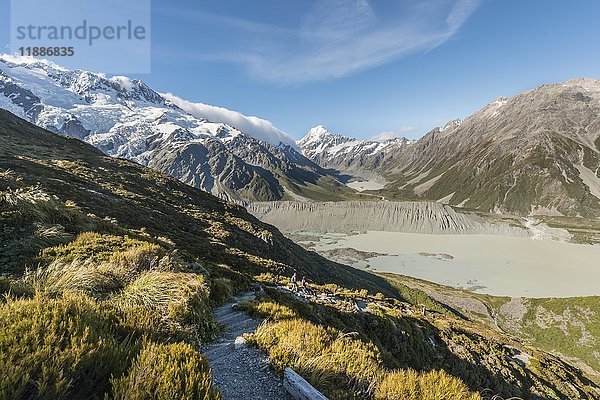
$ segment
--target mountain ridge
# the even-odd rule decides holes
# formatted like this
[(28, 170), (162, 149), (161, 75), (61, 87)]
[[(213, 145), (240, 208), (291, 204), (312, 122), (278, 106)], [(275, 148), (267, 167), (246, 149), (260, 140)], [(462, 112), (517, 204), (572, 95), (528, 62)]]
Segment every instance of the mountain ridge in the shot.
[[(143, 82), (120, 76), (111, 77), (80, 70), (68, 70), (50, 62), (27, 58), (2, 55), (0, 59), (0, 106), (42, 127), (60, 134), (84, 140), (112, 156), (121, 157), (171, 173), (179, 179), (226, 199), (239, 202), (250, 200), (278, 200), (312, 190), (327, 198), (327, 191), (319, 189), (317, 183), (322, 180), (325, 187), (336, 187), (341, 196), (353, 192), (337, 181), (336, 177), (307, 159), (298, 152), (294, 141), (267, 121), (223, 109), (187, 102), (171, 95), (163, 95), (153, 90)], [(258, 139), (226, 123), (212, 122), (197, 112), (202, 105), (209, 113), (240, 124), (254, 132)]]
[[(537, 214), (600, 217), (600, 175), (600, 79), (582, 78), (559, 84), (542, 85), (509, 98), (499, 98), (459, 122), (455, 119), (442, 127), (435, 128), (418, 140), (396, 148), (394, 152), (383, 151), (367, 159), (357, 159), (356, 153), (336, 154), (324, 160), (303, 147), (304, 154), (318, 163), (360, 176), (377, 174), (389, 181), (384, 189), (373, 193), (395, 200), (419, 200), (444, 201), (454, 206), (484, 211), (524, 215)], [(318, 147), (319, 143), (312, 143), (312, 147)]]

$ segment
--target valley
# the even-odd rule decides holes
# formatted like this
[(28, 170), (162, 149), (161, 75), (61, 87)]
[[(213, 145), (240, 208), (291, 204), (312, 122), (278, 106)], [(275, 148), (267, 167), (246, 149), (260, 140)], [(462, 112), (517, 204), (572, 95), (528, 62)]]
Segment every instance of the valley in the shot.
[[(209, 361), (195, 349), (214, 340), (222, 332), (209, 312), (239, 292), (256, 289), (256, 299), (240, 305), (249, 314), (267, 321), (244, 339), (267, 354), (275, 378), (290, 364), (332, 399), (386, 399), (386, 390), (404, 390), (409, 374), (424, 391), (455, 387), (454, 399), (481, 399), (516, 396), (532, 400), (600, 397), (598, 310), (600, 271), (599, 133), (600, 85), (596, 80), (581, 79), (539, 87), (510, 98), (500, 98), (463, 120), (453, 120), (414, 141), (401, 137), (359, 140), (330, 132), (321, 124), (296, 141), (266, 121), (154, 91), (142, 81), (62, 68), (50, 62), (0, 55), (0, 109), (0, 170), (0, 294), (4, 294), (0, 364), (9, 365), (0, 390), (13, 394), (36, 390), (24, 376), (37, 373), (12, 353), (37, 342), (45, 324), (27, 314), (65, 313), (79, 306), (71, 322), (100, 321), (96, 336), (87, 338), (85, 323), (72, 333), (62, 331), (58, 319), (48, 323), (64, 337), (77, 342), (109, 336), (118, 361), (97, 364), (97, 397), (115, 398), (136, 388), (140, 364), (162, 353), (184, 354), (202, 370), (200, 389), (210, 398), (220, 398), (212, 382)], [(84, 374), (37, 359), (54, 380), (71, 373), (77, 380), (39, 393), (89, 393)], [(292, 273), (307, 279), (313, 295), (303, 298), (290, 292)], [(62, 358), (81, 357), (78, 349), (62, 342), (52, 344)], [(36, 328), (26, 337), (12, 314)], [(171, 370), (187, 374), (184, 367), (167, 358)], [(361, 355), (360, 364), (349, 370), (355, 357), (345, 347)]]
[(348, 262), (347, 251), (356, 251), (373, 256), (354, 259), (353, 266), (375, 272), (401, 274), (483, 294), (514, 297), (564, 297), (600, 295), (600, 270), (597, 265), (600, 255), (600, 246), (565, 243), (546, 239), (538, 240), (527, 237), (472, 234), (426, 234), (376, 231), (337, 235), (300, 232), (306, 238), (297, 242), (326, 256), (337, 250), (339, 256), (333, 260)]

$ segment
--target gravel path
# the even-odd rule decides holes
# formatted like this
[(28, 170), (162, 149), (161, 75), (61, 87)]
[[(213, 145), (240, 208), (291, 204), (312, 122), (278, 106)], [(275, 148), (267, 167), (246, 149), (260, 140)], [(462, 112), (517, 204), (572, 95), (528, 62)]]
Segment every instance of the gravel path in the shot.
[(233, 306), (238, 303), (254, 299), (254, 294), (249, 292), (236, 297), (230, 302), (215, 309), (213, 317), (227, 328), (216, 342), (202, 346), (201, 352), (208, 357), (216, 385), (223, 395), (223, 400), (293, 400), (284, 389), (281, 380), (271, 369), (264, 354), (259, 349), (241, 344), (236, 344), (236, 339), (241, 337), (245, 333), (252, 333), (262, 321), (250, 317), (246, 313), (234, 310)]

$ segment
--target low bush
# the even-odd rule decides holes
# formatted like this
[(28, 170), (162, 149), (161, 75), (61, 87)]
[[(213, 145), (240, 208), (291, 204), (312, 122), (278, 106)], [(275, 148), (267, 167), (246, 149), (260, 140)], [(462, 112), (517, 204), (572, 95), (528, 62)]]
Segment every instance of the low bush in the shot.
[(222, 398), (217, 390), (213, 388), (209, 364), (206, 358), (202, 356), (190, 346), (184, 343), (162, 344), (149, 343), (143, 349), (124, 377), (113, 380), (112, 396), (116, 400), (218, 400)]
[(223, 303), (232, 296), (234, 292), (234, 288), (233, 284), (231, 280), (226, 278), (215, 278), (211, 279), (210, 286), (210, 300), (212, 304), (218, 305)]
[(119, 326), (119, 316), (112, 307), (95, 301), (80, 294), (67, 294), (61, 298), (55, 299), (39, 294), (30, 299), (10, 300), (0, 306), (0, 399), (46, 399), (57, 398), (88, 399), (101, 398), (110, 388), (110, 377), (123, 374), (139, 349), (134, 339), (135, 333)]
[(0, 295), (6, 295), (17, 298), (24, 297), (29, 297), (33, 296), (34, 292), (33, 288), (28, 284), (24, 282), (20, 279), (14, 279), (8, 276), (0, 276)]

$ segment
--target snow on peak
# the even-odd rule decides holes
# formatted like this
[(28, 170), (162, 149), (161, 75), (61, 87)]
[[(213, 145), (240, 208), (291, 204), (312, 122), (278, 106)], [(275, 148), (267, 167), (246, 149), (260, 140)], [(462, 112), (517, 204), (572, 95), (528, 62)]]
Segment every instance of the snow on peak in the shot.
[[(12, 79), (22, 88), (29, 90), (46, 106), (43, 117), (52, 112), (56, 115), (61, 108), (64, 114), (75, 114), (87, 130), (98, 133), (112, 129), (123, 113), (132, 113), (127, 110), (121, 109), (119, 105), (128, 105), (131, 109), (149, 108), (147, 115), (153, 115), (152, 107), (165, 111), (176, 109), (189, 117), (178, 117), (180, 123), (188, 129), (200, 123), (208, 121), (220, 124), (226, 124), (247, 135), (276, 146), (282, 143), (297, 148), (295, 141), (288, 135), (274, 126), (271, 122), (254, 116), (248, 116), (224, 108), (198, 103), (191, 103), (169, 93), (164, 95), (156, 92), (141, 81), (124, 76), (113, 76), (109, 78), (104, 74), (80, 70), (68, 70), (50, 61), (31, 57), (23, 57), (14, 55), (0, 54), (0, 71), (5, 74), (4, 80)], [(60, 129), (53, 123), (64, 119), (53, 116), (41, 121), (36, 121), (45, 127)], [(88, 112), (76, 105), (100, 108), (97, 112)], [(94, 117), (99, 111), (103, 116)], [(6, 108), (13, 105), (7, 103)]]
[(505, 97), (500, 97), (493, 102), (490, 104), (493, 106), (501, 107), (507, 104), (509, 100), (509, 98)]
[(362, 140), (348, 137), (328, 131), (324, 126), (318, 125), (310, 130), (298, 143), (301, 147), (304, 155), (312, 159), (323, 157), (335, 157), (339, 155), (347, 155), (352, 154), (366, 156), (373, 156), (385, 150), (391, 145), (403, 146), (403, 145), (411, 142), (405, 138), (394, 135), (382, 137), (378, 139)]
[(317, 125), (309, 130), (305, 136), (297, 143), (303, 145), (316, 142), (322, 141), (329, 136), (335, 135), (330, 132), (322, 125)]
[(124, 91), (132, 91), (136, 85), (134, 81), (127, 77), (123, 76), (114, 76), (109, 79), (109, 81), (115, 83), (121, 87)]
[(0, 62), (3, 62), (7, 64), (12, 64), (16, 65), (34, 67), (38, 66), (42, 66), (60, 71), (67, 71), (67, 69), (61, 67), (55, 63), (49, 60), (37, 58), (29, 56), (22, 56), (15, 54), (0, 54)]
[(439, 132), (443, 132), (450, 129), (450, 130), (455, 128), (461, 125), (462, 123), (462, 119), (457, 118), (457, 119), (450, 120), (450, 121), (446, 123), (443, 127), (439, 128)]
[(194, 117), (218, 123), (223, 123), (235, 127), (240, 131), (259, 140), (266, 142), (272, 145), (277, 146), (281, 143), (297, 148), (295, 141), (288, 135), (273, 125), (273, 122), (253, 116), (247, 116), (241, 113), (224, 108), (200, 103), (194, 103), (180, 98), (170, 93), (161, 93), (163, 97)]

